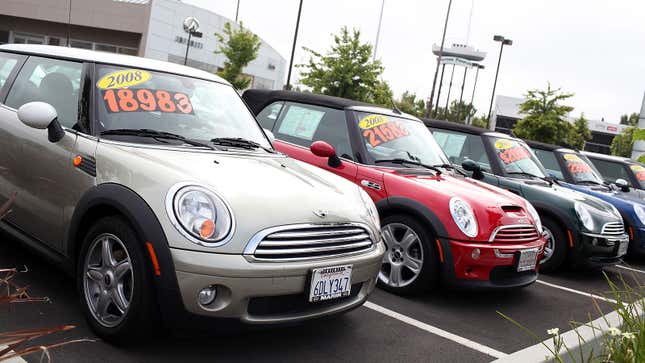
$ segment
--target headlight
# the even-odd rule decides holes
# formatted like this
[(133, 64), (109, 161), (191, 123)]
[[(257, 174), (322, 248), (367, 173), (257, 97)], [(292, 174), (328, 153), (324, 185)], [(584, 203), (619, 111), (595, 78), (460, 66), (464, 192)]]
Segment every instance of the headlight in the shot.
[(213, 192), (203, 187), (194, 185), (183, 186), (175, 187), (169, 192), (167, 200), (167, 208), (171, 219), (177, 230), (193, 242), (200, 245), (211, 247), (221, 244), (224, 239), (229, 235), (233, 227), (233, 223), (229, 209), (224, 201)]
[(620, 217), (622, 220), (622, 216), (619, 211), (614, 205), (610, 205), (612, 209), (612, 210), (616, 217)]
[(373, 201), (369, 195), (360, 187), (358, 187), (360, 196), (367, 210), (369, 216), (379, 231), (381, 229), (379, 215), (376, 207)]
[(473, 237), (477, 236), (478, 232), (478, 228), (477, 223), (475, 216), (471, 207), (468, 203), (458, 197), (454, 197), (450, 199), (449, 205), (450, 211), (454, 221), (459, 228), (466, 236)]
[(634, 205), (634, 211), (640, 221), (644, 226), (645, 224), (645, 210), (642, 206), (638, 205)]
[(585, 228), (590, 231), (593, 231), (594, 227), (594, 222), (589, 211), (588, 210), (586, 206), (578, 202), (574, 202), (574, 208), (580, 220)]
[(537, 211), (532, 205), (531, 203), (527, 201), (526, 205), (528, 213), (529, 213), (534, 220), (537, 229), (541, 234), (542, 230), (542, 225), (540, 217)]

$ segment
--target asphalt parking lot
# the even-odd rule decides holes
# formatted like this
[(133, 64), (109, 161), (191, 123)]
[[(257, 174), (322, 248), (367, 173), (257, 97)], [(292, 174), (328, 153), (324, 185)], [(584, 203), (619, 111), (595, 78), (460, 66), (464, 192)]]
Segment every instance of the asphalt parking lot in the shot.
[[(487, 362), (535, 344), (533, 340), (499, 315), (498, 311), (510, 316), (546, 339), (546, 329), (557, 327), (562, 331), (570, 329), (569, 321), (583, 322), (601, 315), (589, 295), (607, 296), (608, 287), (601, 270), (566, 271), (553, 275), (541, 275), (538, 283), (520, 290), (494, 292), (488, 291), (451, 291), (443, 289), (422, 296), (402, 298), (377, 289), (366, 305), (345, 315), (277, 329), (248, 330), (210, 334), (180, 331), (154, 342), (127, 348), (117, 348), (100, 341), (66, 346), (51, 352), (55, 362), (143, 362), (236, 360), (243, 361), (298, 361), (467, 362)], [(0, 309), (0, 331), (41, 328), (69, 324), (78, 326), (75, 330), (35, 342), (39, 344), (54, 340), (93, 337), (81, 314), (72, 280), (54, 266), (8, 237), (0, 235), (0, 267), (29, 267), (29, 272), (20, 275), (16, 281), (29, 286), (32, 296), (48, 296), (53, 303), (14, 304), (10, 309)], [(612, 267), (603, 269), (612, 280), (619, 281), (620, 276), (632, 286), (645, 282), (645, 263), (629, 261), (630, 270), (624, 267)], [(598, 298), (598, 305), (603, 313), (611, 311), (611, 304)], [(27, 361), (39, 361), (39, 356), (30, 356)]]

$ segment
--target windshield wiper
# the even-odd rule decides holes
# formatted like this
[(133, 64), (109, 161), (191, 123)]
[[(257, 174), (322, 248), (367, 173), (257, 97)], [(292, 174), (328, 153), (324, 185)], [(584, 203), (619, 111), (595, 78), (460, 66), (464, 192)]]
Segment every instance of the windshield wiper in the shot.
[(400, 165), (407, 164), (419, 166), (436, 171), (437, 175), (441, 175), (442, 171), (437, 167), (430, 165), (425, 164), (420, 162), (409, 160), (399, 158), (395, 158), (393, 159), (380, 159), (373, 161), (376, 163), (389, 163), (398, 164)]
[(184, 137), (184, 136), (172, 133), (159, 131), (150, 129), (114, 129), (110, 130), (105, 130), (100, 133), (101, 136), (108, 135), (135, 136), (157, 139), (174, 140), (181, 141), (186, 144), (196, 146), (207, 148), (213, 150), (217, 150), (216, 148), (206, 143)]
[(275, 153), (275, 150), (265, 147), (258, 143), (253, 141), (242, 138), (219, 137), (221, 138), (214, 138), (209, 141), (217, 145), (242, 148), (250, 150), (260, 148), (267, 152), (271, 153)]
[(468, 176), (469, 175), (462, 170), (454, 165), (450, 164), (436, 164), (431, 166), (434, 166), (432, 167), (448, 169), (453, 170), (464, 176)]
[(591, 180), (582, 180), (575, 182), (578, 184), (589, 185), (589, 184), (593, 185), (597, 185), (606, 186), (604, 185), (606, 184)]
[(525, 172), (507, 172), (507, 174), (512, 175), (523, 175), (542, 180), (550, 184), (552, 184), (555, 182), (554, 179), (547, 177), (543, 177), (533, 174)]

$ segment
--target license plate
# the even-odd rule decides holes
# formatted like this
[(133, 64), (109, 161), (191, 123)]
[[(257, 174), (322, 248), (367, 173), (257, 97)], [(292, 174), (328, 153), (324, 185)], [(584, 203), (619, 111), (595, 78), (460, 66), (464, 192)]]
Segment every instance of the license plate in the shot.
[(618, 257), (620, 257), (626, 254), (627, 254), (629, 243), (629, 241), (627, 240), (622, 240), (624, 241), (620, 241), (620, 244), (618, 250)]
[(518, 261), (517, 267), (517, 271), (520, 272), (527, 271), (535, 269), (537, 262), (537, 258), (539, 253), (539, 249), (529, 249), (527, 250), (520, 250), (520, 255)]
[(313, 269), (311, 275), (311, 281), (309, 299), (310, 302), (319, 302), (349, 296), (351, 292), (351, 285), (352, 265), (343, 265), (345, 266), (324, 267), (326, 268)]

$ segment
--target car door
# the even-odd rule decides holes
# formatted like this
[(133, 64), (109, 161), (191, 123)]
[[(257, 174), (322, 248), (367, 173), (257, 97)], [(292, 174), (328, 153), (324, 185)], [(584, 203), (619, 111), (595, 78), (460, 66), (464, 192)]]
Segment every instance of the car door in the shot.
[[(272, 125), (272, 131), (275, 135), (274, 147), (289, 156), (332, 172), (349, 180), (355, 182), (357, 171), (357, 166), (352, 159), (353, 152), (344, 111), (326, 107), (290, 102), (279, 102), (267, 106), (263, 111), (258, 114), (258, 120), (263, 127), (267, 128)], [(315, 156), (309, 148), (314, 141), (325, 141), (335, 147), (338, 156), (344, 161), (337, 167), (330, 166), (327, 158)]]
[[(76, 133), (73, 129), (78, 128), (79, 100), (83, 63), (32, 56), (26, 61), (17, 75), (0, 108), (0, 144), (8, 146), (6, 156), (0, 158), (0, 169), (5, 170), (0, 191), (5, 198), (12, 193), (17, 193), (16, 199), (7, 221), (11, 224), (32, 237), (44, 242), (54, 248), (60, 250), (64, 234), (63, 221), (63, 210), (69, 206), (69, 195), (78, 195), (73, 179), (72, 155), (76, 141)], [(55, 107), (60, 124), (68, 130), (60, 141), (53, 143), (48, 141), (47, 130), (35, 129), (25, 125), (18, 119), (17, 110), (26, 103), (34, 101), (46, 102)]]

